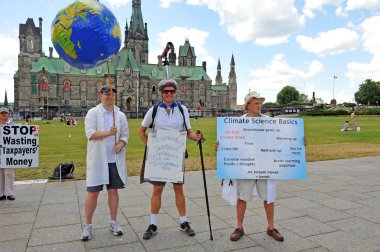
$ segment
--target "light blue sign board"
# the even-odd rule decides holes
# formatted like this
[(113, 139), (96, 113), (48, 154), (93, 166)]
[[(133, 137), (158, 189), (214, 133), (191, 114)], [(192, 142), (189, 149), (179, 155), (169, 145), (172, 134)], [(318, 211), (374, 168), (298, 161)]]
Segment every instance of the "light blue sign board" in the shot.
[(306, 167), (304, 137), (304, 124), (303, 119), (299, 118), (246, 117), (219, 117), (217, 120), (217, 139), (219, 143), (217, 154), (217, 178), (222, 179), (273, 179), (302, 180), (306, 179)]

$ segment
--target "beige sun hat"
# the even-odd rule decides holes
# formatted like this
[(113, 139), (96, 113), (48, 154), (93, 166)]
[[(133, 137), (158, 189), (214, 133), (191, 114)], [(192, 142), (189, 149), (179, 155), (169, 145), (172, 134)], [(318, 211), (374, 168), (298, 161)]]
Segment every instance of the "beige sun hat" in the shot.
[(251, 92), (250, 92), (245, 96), (244, 100), (245, 102), (244, 107), (246, 110), (246, 107), (251, 100), (253, 99), (257, 99), (262, 100), (263, 103), (265, 100), (265, 98), (259, 95), (261, 94), (257, 93), (259, 92), (253, 91)]

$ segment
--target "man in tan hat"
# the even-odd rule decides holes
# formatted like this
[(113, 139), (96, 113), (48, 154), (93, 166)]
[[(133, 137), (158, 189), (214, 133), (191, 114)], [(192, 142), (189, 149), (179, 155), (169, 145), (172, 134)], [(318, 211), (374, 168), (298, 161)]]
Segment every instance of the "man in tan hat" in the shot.
[[(4, 168), (0, 168), (0, 200), (4, 200), (6, 199), (11, 200), (15, 200), (15, 197), (13, 192), (14, 186), (14, 172), (12, 168)], [(0, 110), (0, 126), (2, 127), (6, 125), (12, 125), (13, 123), (10, 119), (10, 113), (9, 109), (5, 107), (1, 107)], [(1, 163), (0, 166), (1, 167)]]
[[(259, 196), (264, 202), (264, 206), (268, 223), (267, 234), (277, 241), (281, 242), (285, 239), (274, 226), (274, 203), (276, 191), (276, 185), (274, 180), (242, 179), (237, 179), (237, 194), (238, 198), (236, 207), (237, 215), (237, 224), (236, 228), (230, 237), (230, 241), (238, 241), (244, 234), (243, 222), (246, 209), (247, 202), (252, 200), (253, 191), (255, 186)], [(261, 114), (262, 105), (265, 99), (258, 92), (253, 91), (248, 93), (245, 97), (245, 103), (244, 107), (247, 113), (241, 117), (268, 117), (265, 115)]]

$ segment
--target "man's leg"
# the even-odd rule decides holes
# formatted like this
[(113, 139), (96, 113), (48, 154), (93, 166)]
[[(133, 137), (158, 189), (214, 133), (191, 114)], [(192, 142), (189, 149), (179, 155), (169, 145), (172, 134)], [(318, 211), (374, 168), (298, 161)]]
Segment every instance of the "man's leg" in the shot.
[(153, 185), (153, 192), (151, 198), (151, 213), (154, 214), (158, 214), (161, 207), (161, 196), (163, 191), (164, 185)]
[(264, 206), (266, 214), (268, 224), (268, 228), (271, 230), (274, 229), (274, 202), (267, 204), (267, 201), (264, 201)]
[(86, 197), (85, 204), (85, 210), (86, 220), (86, 224), (92, 224), (92, 217), (97, 205), (97, 201), (99, 193), (100, 192), (88, 192), (87, 199)]
[(236, 207), (237, 213), (237, 228), (243, 230), (243, 222), (246, 209), (246, 205), (247, 205), (246, 201), (239, 199), (238, 199)]
[(186, 212), (185, 197), (183, 191), (183, 184), (173, 184), (173, 188), (175, 193), (175, 198), (176, 206), (178, 210), (180, 216), (186, 216)]
[(113, 220), (115, 221), (117, 217), (117, 213), (119, 205), (119, 200), (118, 189), (107, 189), (108, 193), (108, 205), (109, 207), (111, 220)]

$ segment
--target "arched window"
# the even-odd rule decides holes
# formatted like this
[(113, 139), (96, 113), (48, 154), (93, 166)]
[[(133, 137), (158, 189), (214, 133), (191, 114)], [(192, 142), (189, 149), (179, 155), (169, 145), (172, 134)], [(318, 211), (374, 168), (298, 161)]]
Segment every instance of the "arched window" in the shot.
[(86, 105), (87, 88), (87, 85), (85, 81), (82, 81), (80, 84), (80, 92), (81, 106), (85, 107)]

